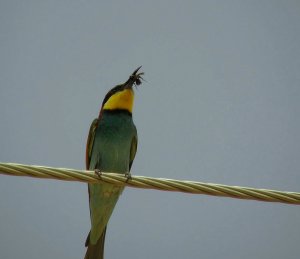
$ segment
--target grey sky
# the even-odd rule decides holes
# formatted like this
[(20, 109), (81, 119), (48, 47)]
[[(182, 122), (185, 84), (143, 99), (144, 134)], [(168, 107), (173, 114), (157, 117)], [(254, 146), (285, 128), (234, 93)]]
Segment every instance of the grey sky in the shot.
[[(133, 174), (160, 177), (182, 179), (292, 191), (300, 191), (300, 86), (300, 1), (109, 1), (39, 1), (0, 1), (0, 116), (1, 120), (0, 161), (83, 169), (86, 138), (91, 121), (97, 116), (105, 93), (116, 84), (124, 82), (135, 68), (142, 64), (146, 81), (136, 92), (134, 119), (139, 135), (138, 151), (132, 170)], [(226, 258), (231, 259), (247, 258), (297, 259), (300, 253), (300, 212), (298, 206), (237, 200), (205, 196), (132, 189), (127, 188), (119, 201), (108, 226), (105, 254), (107, 258)], [(90, 227), (86, 184), (17, 177), (0, 176), (0, 257), (5, 259), (26, 258), (34, 259), (41, 258), (83, 258), (85, 251), (84, 242)]]

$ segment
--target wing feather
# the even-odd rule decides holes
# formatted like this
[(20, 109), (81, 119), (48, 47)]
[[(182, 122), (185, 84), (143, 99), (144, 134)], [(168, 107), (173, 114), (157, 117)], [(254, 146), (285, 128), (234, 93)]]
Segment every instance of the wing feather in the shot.
[(138, 138), (136, 133), (133, 138), (131, 143), (130, 154), (129, 167), (129, 171), (130, 171), (132, 164), (136, 154), (137, 150)]
[(91, 157), (94, 141), (96, 131), (99, 121), (99, 119), (97, 118), (95, 119), (94, 119), (90, 127), (87, 141), (86, 150), (86, 170), (89, 170), (90, 163)]

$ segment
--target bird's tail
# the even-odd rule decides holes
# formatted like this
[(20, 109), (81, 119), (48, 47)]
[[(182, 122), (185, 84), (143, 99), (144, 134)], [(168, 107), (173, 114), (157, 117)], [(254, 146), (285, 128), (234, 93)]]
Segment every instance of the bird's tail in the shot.
[(94, 244), (94, 245), (90, 243), (90, 233), (89, 233), (85, 243), (85, 245), (87, 248), (87, 250), (84, 259), (103, 259), (104, 257), (104, 245), (105, 241), (106, 227), (105, 227), (102, 234), (101, 235), (96, 244)]

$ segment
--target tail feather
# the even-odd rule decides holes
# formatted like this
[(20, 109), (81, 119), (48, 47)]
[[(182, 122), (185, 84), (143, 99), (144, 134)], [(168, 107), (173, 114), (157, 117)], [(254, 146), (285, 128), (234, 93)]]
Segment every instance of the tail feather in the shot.
[(103, 259), (104, 257), (104, 244), (105, 242), (106, 226), (96, 244), (90, 244), (90, 233), (89, 233), (85, 243), (85, 245), (87, 248), (87, 250), (84, 259)]

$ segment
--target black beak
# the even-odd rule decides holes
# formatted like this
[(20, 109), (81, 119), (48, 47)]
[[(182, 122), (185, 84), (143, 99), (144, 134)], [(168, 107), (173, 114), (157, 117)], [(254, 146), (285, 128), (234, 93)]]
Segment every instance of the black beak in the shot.
[(142, 75), (144, 75), (144, 73), (143, 72), (139, 73), (138, 74), (139, 69), (143, 66), (138, 67), (135, 71), (134, 71), (126, 82), (125, 81), (124, 88), (130, 88), (134, 85), (139, 85), (143, 82), (140, 80), (143, 80)]
[(138, 71), (142, 66), (139, 66), (132, 74), (131, 76), (135, 76)]

